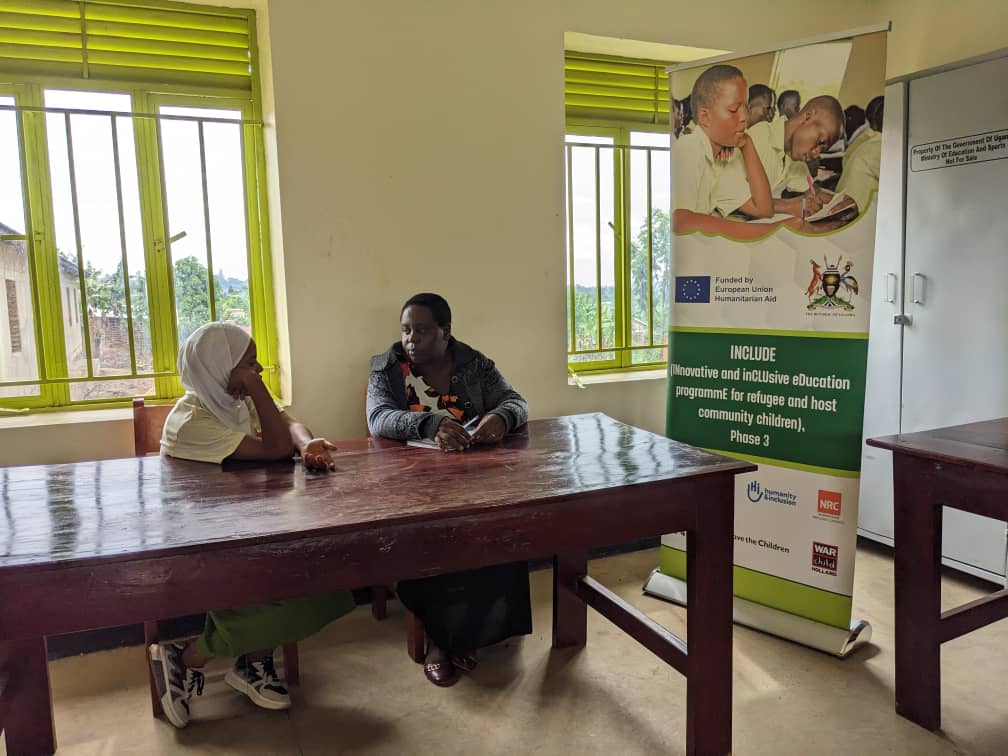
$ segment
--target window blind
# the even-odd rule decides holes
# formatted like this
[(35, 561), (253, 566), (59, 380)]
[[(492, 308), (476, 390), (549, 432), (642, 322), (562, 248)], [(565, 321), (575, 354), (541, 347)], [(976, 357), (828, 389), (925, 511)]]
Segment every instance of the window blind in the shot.
[(590, 55), (585, 53), (567, 52), (565, 56), (565, 105), (568, 118), (659, 124), (669, 122), (669, 101), (668, 78), (665, 72), (666, 63)]
[(190, 84), (247, 92), (252, 90), (254, 49), (251, 33), (253, 11), (159, 2), (125, 2), (109, 0), (0, 0), (0, 72), (123, 81)]

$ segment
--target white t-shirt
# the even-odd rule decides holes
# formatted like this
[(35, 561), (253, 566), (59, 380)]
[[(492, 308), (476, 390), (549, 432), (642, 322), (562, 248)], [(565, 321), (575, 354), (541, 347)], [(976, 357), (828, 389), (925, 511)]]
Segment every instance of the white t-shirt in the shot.
[(882, 134), (869, 128), (852, 141), (844, 153), (841, 176), (836, 187), (836, 191), (845, 193), (857, 203), (859, 214), (866, 211), (873, 192), (877, 191), (879, 181)]
[(249, 409), (250, 420), (246, 429), (236, 430), (221, 423), (210, 411), (206, 409), (194, 393), (188, 392), (178, 400), (166, 419), (161, 440), (161, 454), (189, 460), (218, 463), (233, 454), (246, 436), (256, 436), (261, 432), (259, 421), (254, 405), (249, 399), (244, 399)]
[(734, 150), (730, 159), (726, 161), (714, 160), (712, 145), (702, 128), (698, 127), (692, 133), (682, 135), (675, 141), (672, 152), (673, 190), (673, 209), (685, 209), (705, 215), (718, 214), (725, 218), (748, 201), (751, 195), (740, 150)]

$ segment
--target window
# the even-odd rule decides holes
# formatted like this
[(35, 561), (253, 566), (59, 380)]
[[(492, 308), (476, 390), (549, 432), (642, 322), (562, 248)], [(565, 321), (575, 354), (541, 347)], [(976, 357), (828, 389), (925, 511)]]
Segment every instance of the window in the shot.
[(253, 11), (165, 2), (26, 0), (10, 10), (0, 4), (0, 27), (5, 30), (0, 52), (0, 164), (11, 167), (0, 179), (0, 271), (27, 297), (21, 311), (22, 359), (0, 361), (0, 406), (39, 408), (122, 402), (134, 396), (169, 399), (182, 393), (175, 369), (178, 344), (203, 323), (225, 319), (246, 328), (256, 340), (268, 386), (278, 391), (269, 252), (263, 198), (263, 161), (255, 25)]
[(669, 303), (668, 297), (670, 245), (670, 183), (667, 79), (661, 64), (570, 54), (566, 58), (566, 86), (567, 132), (565, 150), (568, 366), (573, 373), (665, 365)]
[(11, 354), (15, 354), (20, 353), (22, 349), (20, 327), (20, 321), (18, 308), (16, 282), (10, 279), (6, 279), (5, 283), (10, 349)]
[(778, 95), (784, 90), (794, 90), (802, 94), (802, 103), (812, 94), (826, 94), (839, 97), (841, 85), (843, 81), (852, 47), (850, 39), (830, 42), (789, 49), (777, 52), (774, 62), (769, 85)]

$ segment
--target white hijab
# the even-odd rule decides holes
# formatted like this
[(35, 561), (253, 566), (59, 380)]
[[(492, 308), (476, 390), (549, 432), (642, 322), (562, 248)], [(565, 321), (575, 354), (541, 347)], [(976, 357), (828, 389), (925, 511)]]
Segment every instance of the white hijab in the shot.
[(226, 390), (230, 374), (245, 353), (251, 341), (251, 337), (237, 325), (230, 323), (212, 322), (202, 326), (192, 333), (180, 349), (178, 360), (178, 369), (182, 384), (190, 392), (194, 393), (206, 409), (226, 427), (247, 432), (249, 427), (250, 417), (246, 403), (229, 395)]

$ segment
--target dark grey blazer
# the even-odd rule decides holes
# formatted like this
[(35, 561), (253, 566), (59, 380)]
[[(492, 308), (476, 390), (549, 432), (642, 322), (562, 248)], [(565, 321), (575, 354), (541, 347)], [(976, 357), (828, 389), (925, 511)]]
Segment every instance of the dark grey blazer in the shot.
[[(409, 411), (406, 397), (405, 382), (398, 363), (406, 358), (400, 343), (396, 343), (384, 353), (372, 357), (367, 393), (366, 408), (368, 427), (372, 435), (401, 440), (434, 438), (441, 416), (434, 413)], [(452, 386), (468, 414), (482, 415), (492, 413), (503, 417), (509, 432), (526, 423), (528, 418), (528, 406), (523, 397), (510, 386), (489, 358), (451, 336), (448, 348), (454, 352), (455, 369), (451, 379)]]

